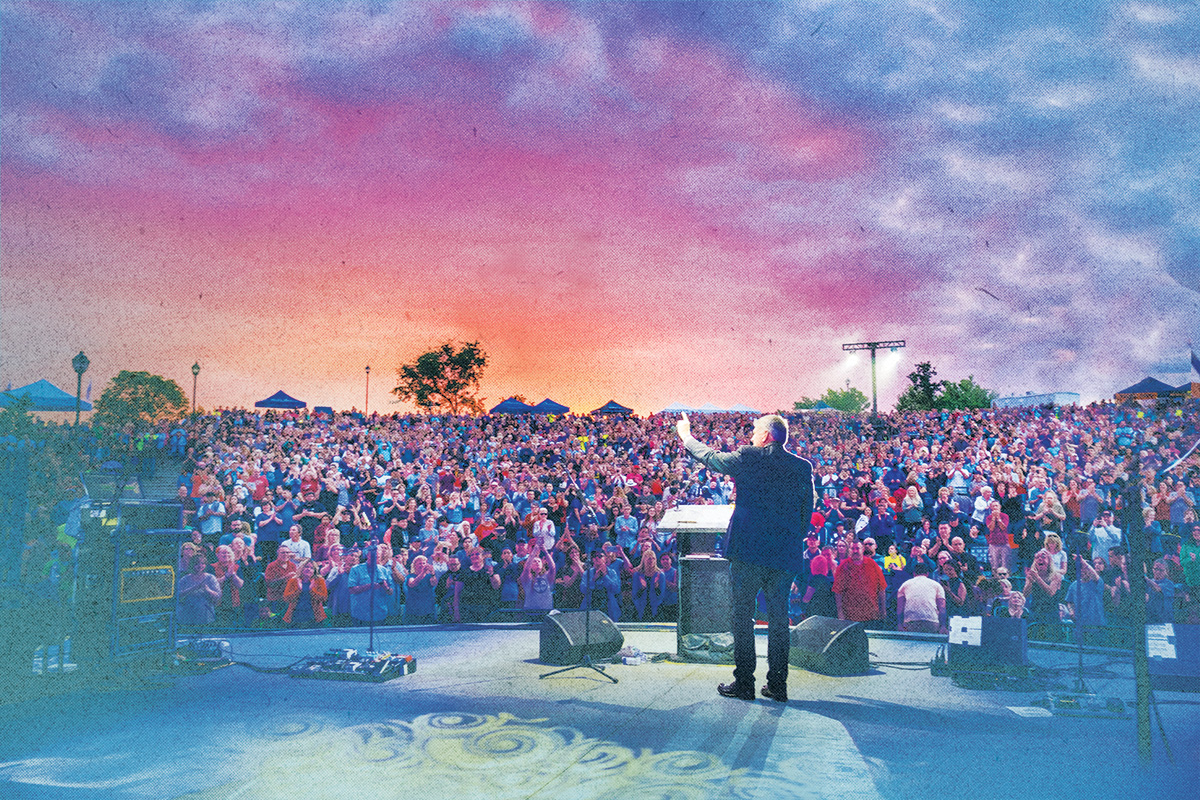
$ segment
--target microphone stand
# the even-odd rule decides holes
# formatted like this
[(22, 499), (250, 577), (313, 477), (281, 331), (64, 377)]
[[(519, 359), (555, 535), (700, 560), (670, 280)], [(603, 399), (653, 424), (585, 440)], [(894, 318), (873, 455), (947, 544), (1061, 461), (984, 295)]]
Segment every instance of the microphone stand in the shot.
[(370, 592), (369, 607), (369, 639), (368, 654), (374, 655), (375, 651), (373, 642), (375, 622), (374, 619), (374, 605), (376, 589), (376, 578), (378, 551), (372, 540), (369, 543), (370, 549), (368, 556), (368, 564), (371, 583), (369, 591)]
[(595, 570), (593, 566), (593, 577), (587, 598), (587, 607), (585, 611), (585, 639), (582, 652), (581, 660), (575, 664), (540, 675), (539, 680), (582, 668), (593, 670), (615, 684), (619, 682), (617, 678), (606, 673), (603, 666), (593, 663), (590, 654), (590, 622), (592, 591), (595, 585)]

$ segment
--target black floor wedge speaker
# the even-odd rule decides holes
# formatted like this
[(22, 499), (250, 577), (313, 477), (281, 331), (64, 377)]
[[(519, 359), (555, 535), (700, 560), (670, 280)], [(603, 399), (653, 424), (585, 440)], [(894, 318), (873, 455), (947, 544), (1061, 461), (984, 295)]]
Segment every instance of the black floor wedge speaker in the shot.
[(866, 632), (861, 623), (814, 615), (804, 620), (791, 630), (789, 661), (791, 665), (822, 674), (838, 676), (866, 674), (869, 670), (869, 647)]
[[(540, 662), (553, 665), (571, 665), (580, 663), (585, 655), (595, 662), (607, 660), (620, 651), (624, 643), (624, 636), (612, 620), (601, 611), (579, 611), (552, 612), (546, 616), (540, 630), (539, 649)], [(590, 632), (585, 629), (590, 617)]]

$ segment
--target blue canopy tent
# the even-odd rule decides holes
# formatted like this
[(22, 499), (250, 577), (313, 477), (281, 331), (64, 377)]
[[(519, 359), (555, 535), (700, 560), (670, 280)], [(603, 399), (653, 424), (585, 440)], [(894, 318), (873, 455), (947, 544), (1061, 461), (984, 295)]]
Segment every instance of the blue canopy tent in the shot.
[[(18, 388), (0, 392), (0, 407), (7, 407), (23, 397), (31, 401), (31, 411), (74, 411), (76, 407), (76, 397), (56, 387), (44, 379), (32, 383)], [(92, 411), (92, 404), (81, 399), (79, 407), (82, 411)]]
[(1164, 397), (1176, 391), (1174, 387), (1149, 376), (1133, 385), (1115, 393), (1114, 397), (1119, 402), (1150, 400), (1155, 400), (1160, 397)]
[(543, 414), (564, 414), (569, 413), (570, 409), (566, 406), (556, 402), (548, 398), (533, 406), (534, 413)]
[(601, 407), (592, 411), (591, 415), (631, 415), (633, 410), (620, 404), (612, 399)]
[(254, 404), (256, 408), (285, 409), (301, 409), (307, 407), (307, 403), (290, 396), (281, 390), (271, 396), (263, 400), (258, 401)]
[(534, 407), (514, 398), (510, 397), (497, 405), (490, 410), (488, 414), (525, 414), (534, 413)]

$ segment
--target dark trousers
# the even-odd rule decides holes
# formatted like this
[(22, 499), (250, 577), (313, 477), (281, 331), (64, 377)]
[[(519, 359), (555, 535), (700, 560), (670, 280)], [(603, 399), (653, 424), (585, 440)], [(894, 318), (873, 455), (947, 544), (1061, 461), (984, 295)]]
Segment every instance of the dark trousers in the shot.
[(754, 624), (757, 594), (761, 589), (765, 597), (768, 622), (768, 660), (767, 685), (774, 691), (782, 692), (786, 690), (790, 639), (788, 609), (788, 597), (793, 578), (792, 572), (731, 559), (734, 653), (735, 661), (734, 680), (738, 686), (754, 688), (756, 660)]

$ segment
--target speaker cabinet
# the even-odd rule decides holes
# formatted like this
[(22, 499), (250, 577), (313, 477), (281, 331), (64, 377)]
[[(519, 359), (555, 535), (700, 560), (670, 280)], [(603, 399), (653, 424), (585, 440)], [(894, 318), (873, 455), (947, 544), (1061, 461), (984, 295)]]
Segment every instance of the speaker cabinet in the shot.
[(1200, 626), (1185, 624), (1149, 624), (1146, 629), (1149, 676), (1153, 687), (1167, 691), (1200, 692)]
[(540, 630), (539, 647), (539, 658), (543, 663), (565, 666), (580, 663), (585, 655), (593, 661), (602, 661), (610, 658), (620, 650), (624, 643), (624, 636), (612, 620), (603, 611), (579, 611), (550, 612), (545, 618)]
[(869, 648), (866, 632), (861, 623), (813, 615), (791, 629), (789, 664), (817, 673), (837, 676), (866, 674), (869, 670)]
[(119, 506), (121, 523), (130, 529), (136, 531), (158, 529), (179, 529), (181, 522), (181, 503), (122, 502)]
[(1024, 669), (1028, 666), (1027, 651), (1027, 620), (986, 616), (988, 617), (952, 618), (948, 652), (948, 662), (952, 670), (964, 671), (1005, 672)]

